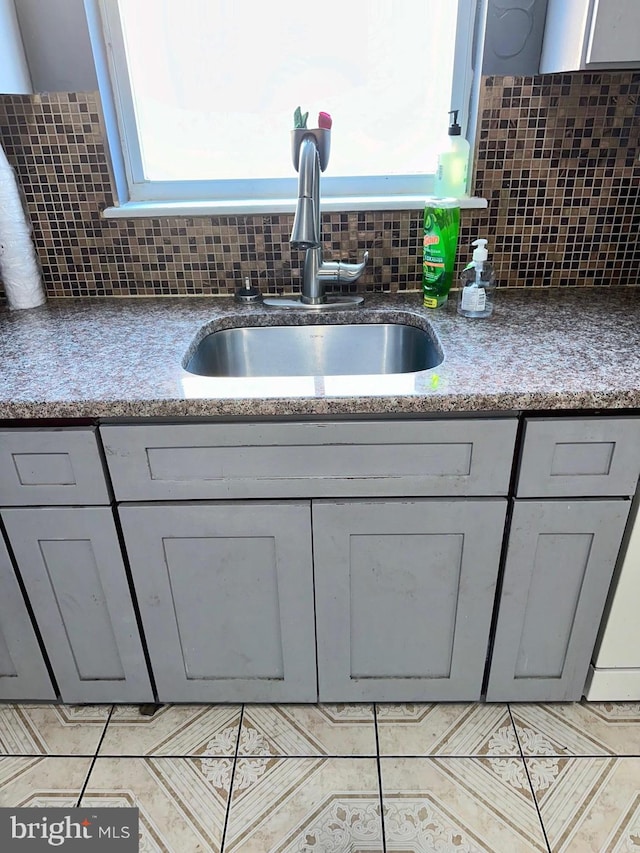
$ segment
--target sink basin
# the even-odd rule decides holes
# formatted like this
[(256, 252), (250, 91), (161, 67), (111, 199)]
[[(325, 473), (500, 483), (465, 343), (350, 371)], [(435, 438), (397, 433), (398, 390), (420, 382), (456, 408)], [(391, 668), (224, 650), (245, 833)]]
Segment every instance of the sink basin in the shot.
[(192, 374), (220, 377), (368, 375), (413, 373), (434, 367), (442, 362), (443, 356), (435, 338), (428, 331), (409, 325), (394, 323), (318, 324), (294, 326), (273, 326), (234, 328), (212, 332), (201, 340), (192, 354), (185, 360), (184, 368)]

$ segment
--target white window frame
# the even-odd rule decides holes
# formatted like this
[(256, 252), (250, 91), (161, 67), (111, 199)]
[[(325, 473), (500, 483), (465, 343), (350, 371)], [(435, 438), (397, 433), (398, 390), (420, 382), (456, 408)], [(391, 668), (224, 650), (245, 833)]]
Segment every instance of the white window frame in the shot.
[[(94, 55), (115, 183), (116, 205), (103, 212), (109, 218), (140, 216), (273, 213), (294, 212), (297, 192), (297, 179), (293, 170), (291, 178), (185, 181), (148, 181), (144, 179), (142, 159), (136, 129), (134, 102), (126, 69), (126, 55), (116, 0), (83, 0)], [(433, 175), (392, 175), (348, 178), (324, 176), (322, 182), (322, 210), (327, 211), (421, 208), (433, 189)], [(473, 66), (477, 66), (486, 12), (486, 0), (459, 0), (451, 103), (461, 107), (459, 121), (467, 130), (467, 137), (472, 145), (475, 132), (479, 74), (474, 77)], [(484, 199), (462, 199), (462, 207), (486, 207)]]

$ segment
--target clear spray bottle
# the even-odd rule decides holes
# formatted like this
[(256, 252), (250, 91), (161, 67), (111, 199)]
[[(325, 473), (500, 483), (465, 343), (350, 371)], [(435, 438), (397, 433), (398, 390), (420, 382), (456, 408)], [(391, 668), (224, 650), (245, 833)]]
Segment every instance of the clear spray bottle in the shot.
[(461, 288), (458, 295), (458, 303), (457, 310), (460, 315), (469, 318), (485, 318), (490, 316), (493, 311), (494, 291), (496, 282), (493, 267), (487, 262), (488, 254), (486, 247), (487, 239), (478, 239), (471, 244), (477, 247), (473, 251), (472, 261), (464, 268), (461, 277)]

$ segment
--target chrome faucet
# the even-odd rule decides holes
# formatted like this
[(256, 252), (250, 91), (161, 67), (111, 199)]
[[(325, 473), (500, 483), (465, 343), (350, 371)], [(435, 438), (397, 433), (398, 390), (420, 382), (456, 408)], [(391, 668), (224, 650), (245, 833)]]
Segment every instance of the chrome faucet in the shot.
[(363, 296), (325, 296), (325, 286), (327, 282), (350, 283), (357, 281), (364, 271), (368, 258), (368, 252), (364, 253), (363, 261), (357, 265), (338, 261), (324, 261), (321, 240), (320, 187), (320, 174), (328, 164), (330, 145), (330, 130), (325, 128), (308, 129), (299, 128), (292, 131), (292, 153), (294, 165), (299, 174), (297, 204), (290, 241), (292, 247), (306, 250), (302, 274), (301, 296), (299, 300), (271, 298), (264, 299), (265, 304), (310, 309), (355, 307), (363, 302)]

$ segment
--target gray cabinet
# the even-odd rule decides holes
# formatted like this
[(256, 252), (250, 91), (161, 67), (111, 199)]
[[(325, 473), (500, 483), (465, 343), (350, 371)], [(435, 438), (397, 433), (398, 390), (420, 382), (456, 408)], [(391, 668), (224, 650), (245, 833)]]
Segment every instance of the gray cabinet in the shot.
[[(488, 700), (555, 700), (580, 698), (639, 469), (640, 418), (622, 416), (526, 417), (517, 478), (512, 478), (517, 418), (497, 417), (354, 420), (109, 424), (100, 427), (131, 572), (124, 566), (95, 428), (0, 430), (0, 496), (4, 524), (16, 561), (17, 579), (7, 555), (0, 550), (0, 579), (6, 594), (0, 603), (0, 698), (51, 699), (56, 685), (64, 702), (152, 702), (148, 658), (161, 702), (470, 701), (480, 699), (488, 653)], [(502, 579), (499, 579), (508, 500), (513, 508)], [(47, 658), (39, 654), (38, 630)], [(20, 577), (29, 601), (22, 600)]]
[(2, 511), (3, 522), (64, 702), (153, 702), (153, 694), (112, 513), (108, 507), (36, 508), (7, 508)]
[(38, 641), (6, 548), (0, 534), (0, 701), (16, 700), (25, 701), (55, 700), (56, 697)]
[(320, 701), (429, 701), (478, 700), (480, 696), (498, 573), (506, 506), (506, 500), (419, 500), (315, 501), (313, 505), (319, 688)]
[(568, 701), (580, 699), (630, 506), (629, 500), (517, 500), (514, 507), (487, 693), (488, 701)]
[[(56, 687), (67, 702), (152, 702), (147, 653), (161, 702), (470, 701), (479, 699), (489, 650), (488, 700), (575, 700), (581, 693), (630, 503), (640, 472), (640, 418), (624, 416), (526, 417), (517, 478), (512, 478), (517, 418), (495, 417), (358, 420), (105, 424), (100, 429), (132, 574), (124, 566), (95, 428), (0, 430), (0, 500), (5, 528), (16, 561), (17, 579), (7, 554), (0, 550), (0, 699), (52, 699)], [(500, 567), (508, 499), (514, 502), (502, 582)], [(489, 636), (498, 591), (495, 637)], [(47, 660), (39, 652), (38, 630)]]
[(587, 678), (589, 664), (629, 512), (631, 496), (636, 488), (640, 467), (637, 449), (640, 438), (640, 418), (627, 416), (607, 417), (527, 417), (516, 488), (486, 697), (491, 701), (566, 701), (580, 699)]
[(314, 702), (317, 698), (310, 505), (308, 501), (234, 502), (139, 505), (122, 504), (119, 509), (159, 701), (232, 702)]
[(637, 35), (640, 24), (640, 4), (634, 0), (563, 0), (548, 0), (544, 36), (539, 70), (542, 75), (562, 71), (574, 71), (594, 69), (636, 68), (640, 66), (640, 48)]
[(104, 425), (101, 432), (120, 516), (159, 699), (165, 701), (317, 702), (316, 637), (317, 630), (321, 701), (436, 699), (477, 699), (480, 695), (506, 511), (506, 497), (510, 480), (517, 423), (516, 418), (494, 418), (125, 425)]

